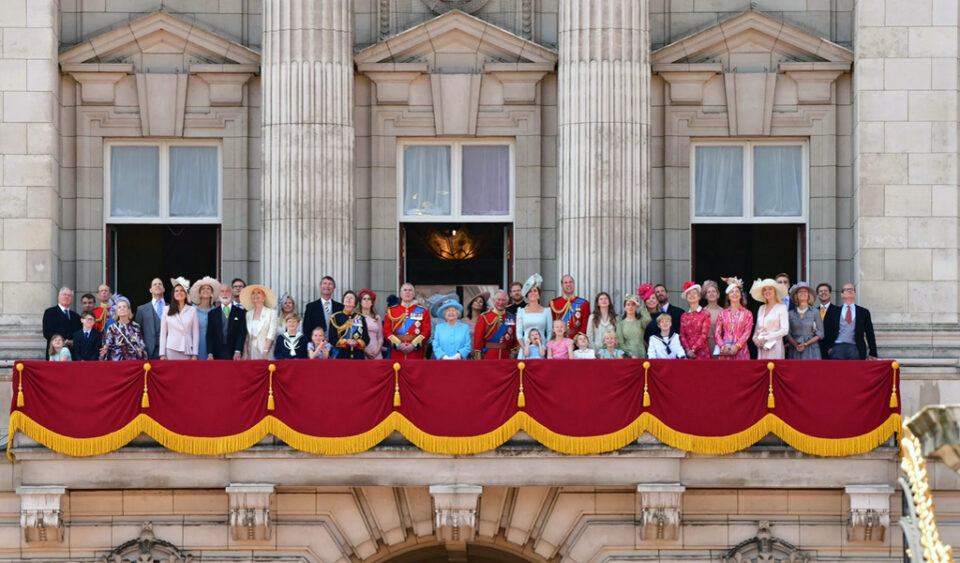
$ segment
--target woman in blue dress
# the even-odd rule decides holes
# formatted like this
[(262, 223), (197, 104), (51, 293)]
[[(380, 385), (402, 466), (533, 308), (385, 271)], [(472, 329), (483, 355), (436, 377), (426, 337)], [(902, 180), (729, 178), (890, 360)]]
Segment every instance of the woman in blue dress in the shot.
[(206, 346), (207, 341), (206, 337), (208, 322), (208, 314), (215, 308), (214, 295), (218, 295), (220, 286), (220, 282), (208, 276), (195, 282), (190, 288), (189, 293), (191, 301), (194, 305), (197, 311), (199, 331), (198, 352), (197, 359), (203, 360), (207, 359), (210, 354)]
[(468, 325), (459, 320), (462, 309), (460, 303), (453, 299), (448, 299), (438, 306), (438, 312), (445, 322), (440, 323), (433, 328), (433, 342), (434, 358), (439, 359), (463, 359), (468, 358), (471, 350), (470, 329)]

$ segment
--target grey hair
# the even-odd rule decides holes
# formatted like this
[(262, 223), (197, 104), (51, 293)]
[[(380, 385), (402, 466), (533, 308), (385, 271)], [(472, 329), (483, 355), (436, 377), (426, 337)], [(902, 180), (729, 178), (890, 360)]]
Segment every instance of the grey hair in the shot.
[(64, 292), (65, 291), (69, 291), (74, 294), (74, 290), (69, 287), (65, 286), (61, 286), (58, 291), (58, 295)]

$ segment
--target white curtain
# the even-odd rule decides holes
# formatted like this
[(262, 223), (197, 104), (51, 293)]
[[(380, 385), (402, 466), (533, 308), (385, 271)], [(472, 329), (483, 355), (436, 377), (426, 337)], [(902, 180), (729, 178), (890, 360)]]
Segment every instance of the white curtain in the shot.
[(155, 146), (112, 146), (110, 156), (110, 203), (111, 215), (115, 217), (159, 217), (159, 148)]
[(754, 216), (785, 217), (802, 215), (802, 148), (798, 146), (755, 146), (754, 151)]
[(404, 215), (426, 215), (435, 216), (451, 214), (451, 189), (450, 185), (451, 175), (451, 146), (409, 146), (404, 149), (403, 185), (404, 201)]
[(169, 161), (170, 171), (170, 217), (217, 217), (218, 197), (218, 165), (217, 148), (208, 146), (184, 146), (182, 147), (170, 147)]
[(509, 215), (509, 147), (500, 145), (476, 145), (462, 147), (462, 211), (464, 215)]
[(743, 215), (743, 149), (739, 146), (697, 146), (695, 150), (695, 181), (696, 215), (702, 217), (735, 217)]

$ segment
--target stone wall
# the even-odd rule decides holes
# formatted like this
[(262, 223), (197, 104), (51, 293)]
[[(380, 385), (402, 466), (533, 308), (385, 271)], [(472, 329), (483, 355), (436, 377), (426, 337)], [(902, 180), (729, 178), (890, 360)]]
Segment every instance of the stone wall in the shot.
[(856, 228), (858, 235), (856, 247), (860, 300), (873, 310), (874, 322), (893, 323), (913, 327), (955, 327), (958, 320), (958, 256), (957, 71), (958, 15), (956, 2), (936, 0), (913, 1), (883, 0), (858, 0), (856, 67), (854, 73), (855, 109)]

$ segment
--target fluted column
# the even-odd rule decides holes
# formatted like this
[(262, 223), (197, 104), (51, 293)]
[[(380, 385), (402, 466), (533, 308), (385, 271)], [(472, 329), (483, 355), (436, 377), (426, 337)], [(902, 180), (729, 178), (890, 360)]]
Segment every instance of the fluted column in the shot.
[(352, 287), (355, 251), (353, 238), (354, 192), (353, 174), (354, 136), (353, 117), (352, 0), (264, 0), (262, 75), (263, 102), (262, 129), (262, 282), (279, 292), (289, 291), (300, 304), (318, 295), (321, 276), (330, 275), (336, 279), (339, 291)]
[(647, 3), (634, 0), (560, 0), (558, 92), (559, 162), (557, 260), (560, 275), (569, 273), (577, 280), (577, 294), (592, 300), (597, 290), (609, 291), (618, 307), (624, 295), (634, 291), (639, 281), (646, 277), (649, 230), (648, 192), (649, 54)]

